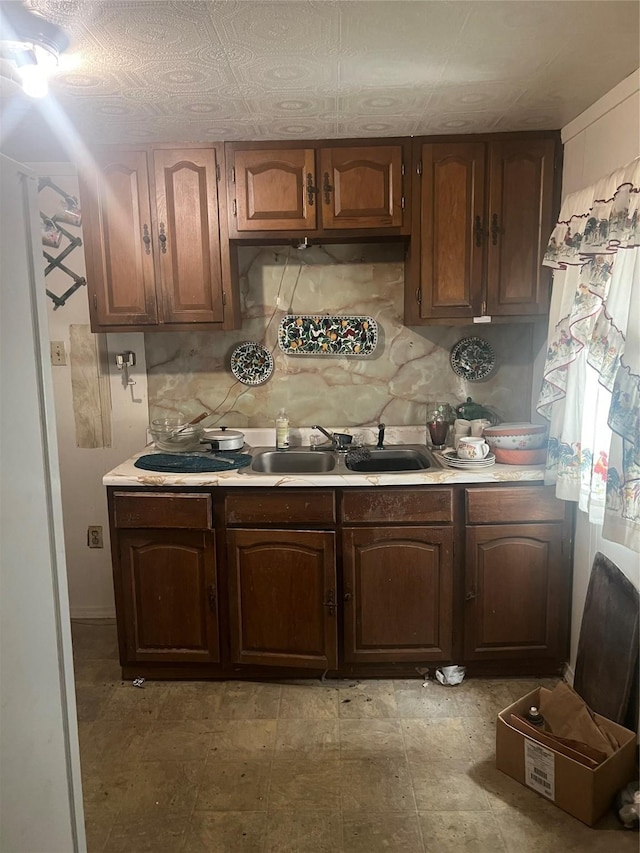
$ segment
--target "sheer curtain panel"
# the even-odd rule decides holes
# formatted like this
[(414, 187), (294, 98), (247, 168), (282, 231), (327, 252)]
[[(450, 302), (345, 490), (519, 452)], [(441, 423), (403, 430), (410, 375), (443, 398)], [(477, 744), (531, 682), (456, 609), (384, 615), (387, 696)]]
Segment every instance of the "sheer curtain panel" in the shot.
[(554, 272), (547, 354), (537, 411), (550, 422), (546, 483), (555, 483), (558, 498), (576, 501), (592, 523), (603, 525), (602, 536), (640, 552), (640, 158), (584, 190), (567, 196), (543, 260)]

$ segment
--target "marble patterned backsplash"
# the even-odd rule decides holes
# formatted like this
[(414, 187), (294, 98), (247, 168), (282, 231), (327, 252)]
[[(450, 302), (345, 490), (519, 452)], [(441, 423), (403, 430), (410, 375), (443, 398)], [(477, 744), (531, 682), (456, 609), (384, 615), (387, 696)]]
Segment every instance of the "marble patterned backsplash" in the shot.
[[(409, 327), (403, 326), (403, 246), (395, 243), (328, 246), (298, 250), (291, 247), (241, 247), (239, 257), (243, 328), (232, 332), (147, 333), (145, 337), (150, 419), (180, 411), (192, 418), (204, 410), (213, 412), (205, 426), (271, 427), (281, 407), (287, 410), (292, 428), (319, 423), (333, 429), (374, 425), (380, 422), (399, 426), (425, 423), (427, 400), (444, 400), (456, 405), (468, 397), (495, 410), (506, 421), (529, 420), (532, 376), (532, 328), (531, 324)], [(378, 323), (379, 339), (374, 355), (362, 358), (325, 356), (292, 356), (281, 352), (277, 340), (279, 322), (285, 314), (372, 316)], [(455, 375), (449, 363), (450, 350), (457, 341), (472, 334), (485, 338), (495, 350), (496, 368), (487, 379), (471, 383)], [(269, 381), (257, 386), (245, 385), (234, 377), (229, 366), (232, 351), (242, 341), (260, 342), (273, 353), (274, 369)]]

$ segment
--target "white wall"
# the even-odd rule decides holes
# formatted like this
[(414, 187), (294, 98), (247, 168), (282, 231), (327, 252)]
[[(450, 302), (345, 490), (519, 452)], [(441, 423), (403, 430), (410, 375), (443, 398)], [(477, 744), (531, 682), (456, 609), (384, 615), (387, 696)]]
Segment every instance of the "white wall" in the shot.
[[(637, 71), (604, 96), (562, 130), (562, 137), (564, 145), (563, 196), (589, 186), (602, 177), (640, 156), (640, 71)], [(636, 586), (640, 589), (640, 557), (633, 551), (602, 539), (600, 528), (589, 523), (585, 514), (578, 511), (574, 565), (570, 669), (569, 676), (573, 676), (581, 622), (592, 563), (596, 552), (600, 551), (611, 559)]]
[[(99, 448), (77, 447), (69, 354), (70, 328), (71, 324), (90, 324), (86, 286), (71, 296), (65, 305), (53, 311), (53, 302), (47, 298), (50, 340), (65, 342), (67, 365), (52, 367), (60, 468), (64, 530), (71, 616), (77, 618), (105, 618), (115, 616), (105, 487), (101, 483), (103, 475), (144, 446), (148, 421), (147, 383), (143, 333), (110, 334), (106, 336), (111, 404), (111, 447)], [(56, 185), (73, 197), (79, 195), (75, 166), (69, 163), (39, 163), (30, 165), (37, 174), (49, 176)], [(123, 385), (122, 374), (115, 366), (115, 352), (134, 351), (138, 362), (130, 374), (137, 384), (129, 387)], [(73, 281), (59, 270), (53, 270), (45, 280), (47, 287), (59, 296)], [(87, 544), (88, 525), (102, 525), (104, 535), (104, 549), (90, 549)], [(85, 275), (84, 253), (81, 247), (73, 251), (64, 264), (81, 276)], [(51, 190), (42, 190), (40, 206), (51, 205)], [(81, 235), (81, 229), (64, 225), (70, 233)], [(48, 249), (54, 257), (59, 250)]]

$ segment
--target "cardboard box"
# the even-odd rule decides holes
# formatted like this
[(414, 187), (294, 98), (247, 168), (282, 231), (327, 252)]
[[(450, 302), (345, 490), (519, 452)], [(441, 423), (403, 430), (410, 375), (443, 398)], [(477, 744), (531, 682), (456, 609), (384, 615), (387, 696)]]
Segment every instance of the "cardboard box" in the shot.
[(551, 693), (542, 686), (518, 700), (498, 714), (496, 734), (496, 765), (498, 769), (552, 801), (559, 807), (588, 825), (593, 825), (608, 809), (617, 791), (636, 777), (636, 734), (629, 730), (595, 714), (598, 723), (612, 733), (621, 745), (620, 749), (595, 768), (590, 768), (555, 750), (541, 745), (510, 724), (511, 714), (525, 714), (532, 705), (540, 707), (542, 695)]

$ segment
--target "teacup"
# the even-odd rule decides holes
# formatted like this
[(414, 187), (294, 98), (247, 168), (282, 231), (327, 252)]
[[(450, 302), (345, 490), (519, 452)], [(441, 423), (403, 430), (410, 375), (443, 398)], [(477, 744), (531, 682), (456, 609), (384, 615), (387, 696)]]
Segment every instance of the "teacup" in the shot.
[(459, 439), (457, 450), (457, 454), (459, 458), (469, 460), (477, 460), (485, 458), (489, 452), (489, 447), (482, 437), (474, 437), (466, 436)]

